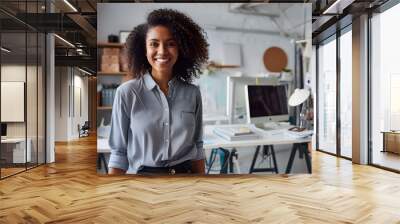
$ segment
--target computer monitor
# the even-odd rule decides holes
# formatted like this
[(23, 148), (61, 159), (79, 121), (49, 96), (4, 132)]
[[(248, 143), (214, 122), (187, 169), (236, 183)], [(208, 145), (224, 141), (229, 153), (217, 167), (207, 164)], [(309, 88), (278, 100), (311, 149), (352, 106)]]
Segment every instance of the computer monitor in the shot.
[(258, 126), (262, 126), (267, 122), (273, 122), (288, 121), (289, 117), (288, 108), (288, 100), (286, 94), (286, 90), (285, 86), (281, 85), (246, 85), (245, 88), (246, 104), (248, 123), (252, 123)]
[(2, 137), (6, 137), (7, 135), (7, 124), (5, 123), (1, 123), (1, 135)]

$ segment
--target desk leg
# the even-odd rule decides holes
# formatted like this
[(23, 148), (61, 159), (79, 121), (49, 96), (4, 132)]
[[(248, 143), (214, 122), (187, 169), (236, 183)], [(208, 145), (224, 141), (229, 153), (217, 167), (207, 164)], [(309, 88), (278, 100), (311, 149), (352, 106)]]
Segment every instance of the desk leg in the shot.
[(230, 151), (229, 160), (229, 173), (234, 173), (234, 161), (236, 158), (236, 162), (238, 158), (238, 154), (236, 149), (234, 148)]
[(306, 145), (305, 143), (301, 145), (301, 149), (302, 148), (306, 163), (308, 171), (308, 173), (310, 173), (311, 175), (312, 171), (311, 162), (310, 156), (308, 152), (308, 148), (307, 143)]
[(295, 143), (293, 145), (289, 160), (287, 166), (286, 170), (286, 174), (289, 174), (291, 171), (296, 152), (298, 150), (300, 154), (304, 154), (308, 172), (309, 173), (311, 174), (312, 170), (311, 169), (311, 161), (310, 157), (308, 153), (307, 147), (307, 143)]
[(278, 174), (278, 168), (277, 164), (276, 157), (273, 145), (270, 145), (271, 152), (274, 165), (275, 173)]
[(261, 146), (257, 146), (255, 153), (253, 157), (253, 158), (249, 172), (250, 175), (254, 170), (255, 163), (259, 153), (260, 147)]
[[(102, 160), (106, 173), (107, 175), (108, 173), (108, 167), (105, 157), (104, 153), (99, 153), (99, 158), (101, 162)], [(101, 165), (100, 166), (101, 168)]]
[(293, 144), (291, 152), (287, 166), (286, 170), (286, 174), (288, 174), (292, 171), (291, 170), (293, 163), (296, 152), (298, 145), (297, 147), (297, 143)]
[[(259, 152), (261, 148), (260, 147), (262, 146), (257, 146), (251, 165), (249, 172), (249, 174), (256, 172), (273, 172), (278, 173), (278, 169), (276, 159), (275, 153), (274, 149), (272, 145), (264, 145), (263, 148), (263, 153), (267, 153), (267, 155), (272, 157), (274, 165), (274, 167), (264, 168), (254, 168)], [(269, 152), (271, 152), (270, 156), (269, 153)]]

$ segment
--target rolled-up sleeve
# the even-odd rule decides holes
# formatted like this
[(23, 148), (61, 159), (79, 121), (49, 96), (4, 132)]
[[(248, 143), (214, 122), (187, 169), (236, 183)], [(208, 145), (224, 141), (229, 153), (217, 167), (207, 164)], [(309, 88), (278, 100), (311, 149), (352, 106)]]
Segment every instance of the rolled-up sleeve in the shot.
[(127, 157), (128, 138), (130, 121), (130, 117), (127, 112), (127, 108), (120, 88), (118, 88), (116, 92), (113, 104), (111, 122), (111, 130), (109, 140), (109, 144), (111, 149), (111, 153), (108, 165), (108, 167), (113, 168), (117, 168), (127, 170), (129, 165)]
[(196, 97), (196, 112), (195, 110), (196, 127), (194, 137), (195, 146), (196, 150), (196, 155), (195, 160), (200, 160), (205, 159), (205, 151), (203, 147), (203, 134), (202, 109), (202, 102), (201, 93), (199, 89), (200, 88), (196, 88), (197, 92)]

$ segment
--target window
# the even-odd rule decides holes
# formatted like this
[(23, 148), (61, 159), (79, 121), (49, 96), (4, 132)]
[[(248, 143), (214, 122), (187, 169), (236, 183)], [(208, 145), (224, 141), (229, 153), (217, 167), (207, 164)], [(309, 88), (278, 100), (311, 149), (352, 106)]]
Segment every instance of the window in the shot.
[(345, 157), (352, 158), (352, 93), (352, 37), (351, 26), (349, 26), (340, 37), (340, 155)]
[(318, 47), (318, 53), (318, 105), (318, 112), (317, 116), (318, 122), (318, 149), (324, 151), (336, 154), (336, 88), (336, 40), (334, 35), (331, 39), (333, 39)]
[(379, 14), (375, 14), (371, 20), (371, 86), (370, 110), (371, 130), (370, 129), (372, 145), (371, 156), (373, 164), (397, 170), (400, 170), (400, 152), (395, 149), (400, 149), (400, 136), (394, 137), (393, 141), (395, 150), (387, 150), (388, 148), (384, 146), (383, 132), (394, 130), (400, 130), (400, 102), (399, 98), (400, 94), (400, 65), (398, 57), (400, 50), (400, 34), (396, 28), (400, 19), (400, 6), (399, 4)]

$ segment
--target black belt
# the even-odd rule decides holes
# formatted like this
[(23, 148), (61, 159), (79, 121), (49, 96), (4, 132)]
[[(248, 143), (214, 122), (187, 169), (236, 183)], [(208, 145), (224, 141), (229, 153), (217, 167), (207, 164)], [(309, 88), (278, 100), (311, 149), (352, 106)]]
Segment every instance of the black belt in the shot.
[(166, 174), (170, 175), (179, 174), (188, 174), (192, 173), (192, 162), (189, 160), (173, 166), (163, 167), (154, 167), (144, 166), (140, 167), (137, 173), (137, 174), (148, 175)]

